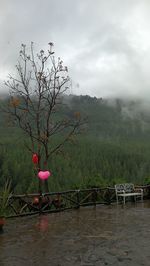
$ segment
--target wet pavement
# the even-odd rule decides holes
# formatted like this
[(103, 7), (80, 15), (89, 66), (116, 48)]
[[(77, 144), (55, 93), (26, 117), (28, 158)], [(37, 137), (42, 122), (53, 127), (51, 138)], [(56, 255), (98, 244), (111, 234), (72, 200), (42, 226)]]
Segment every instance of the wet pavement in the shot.
[(69, 211), (41, 216), (28, 217), (11, 219), (7, 220), (4, 231), (0, 236), (0, 266), (79, 266), (77, 265), (86, 266), (108, 265), (131, 266), (150, 266), (150, 201), (142, 203), (127, 203), (125, 207), (113, 205), (109, 206), (100, 205), (96, 207), (84, 208), (77, 210)]

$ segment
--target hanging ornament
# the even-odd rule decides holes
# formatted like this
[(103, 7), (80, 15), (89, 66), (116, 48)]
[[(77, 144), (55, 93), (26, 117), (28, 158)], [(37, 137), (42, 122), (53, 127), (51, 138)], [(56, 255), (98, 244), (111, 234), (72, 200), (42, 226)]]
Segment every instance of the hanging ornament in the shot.
[(34, 164), (38, 164), (39, 160), (38, 155), (36, 153), (32, 155), (32, 161)]
[(38, 173), (38, 177), (42, 180), (47, 180), (50, 175), (51, 177), (51, 175), (50, 171), (39, 171)]

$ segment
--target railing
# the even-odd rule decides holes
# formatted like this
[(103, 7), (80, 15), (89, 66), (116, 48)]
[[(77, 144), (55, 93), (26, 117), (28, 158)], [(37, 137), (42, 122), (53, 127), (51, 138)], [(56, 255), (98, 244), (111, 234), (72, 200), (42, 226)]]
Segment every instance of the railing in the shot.
[[(116, 201), (114, 188), (107, 187), (105, 188), (96, 188), (76, 190), (72, 190), (60, 192), (55, 192), (40, 194), (34, 194), (14, 195), (10, 197), (9, 204), (9, 213), (8, 217), (12, 217), (23, 216), (41, 213), (52, 212), (56, 212), (63, 211), (69, 209), (78, 208), (81, 206), (87, 206), (101, 204), (110, 204)], [(150, 185), (145, 186), (140, 186), (138, 187), (143, 188), (144, 192), (144, 198), (150, 198)]]

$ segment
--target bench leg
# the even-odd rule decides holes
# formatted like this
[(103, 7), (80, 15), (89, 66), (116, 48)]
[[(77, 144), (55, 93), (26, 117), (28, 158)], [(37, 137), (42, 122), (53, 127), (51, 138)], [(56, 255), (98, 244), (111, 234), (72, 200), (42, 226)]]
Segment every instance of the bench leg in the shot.
[(125, 206), (125, 195), (123, 198), (124, 204)]
[(136, 204), (136, 196), (134, 196), (134, 200)]
[(118, 203), (118, 196), (116, 195), (117, 205)]

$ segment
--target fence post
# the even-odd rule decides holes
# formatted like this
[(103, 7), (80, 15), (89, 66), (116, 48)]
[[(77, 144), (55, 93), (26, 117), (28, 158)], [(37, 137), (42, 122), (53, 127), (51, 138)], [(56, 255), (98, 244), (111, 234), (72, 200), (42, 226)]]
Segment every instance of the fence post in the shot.
[(97, 196), (97, 189), (94, 188), (94, 190), (92, 194), (92, 199), (95, 206), (96, 206)]
[(77, 208), (80, 208), (80, 190), (77, 190)]

